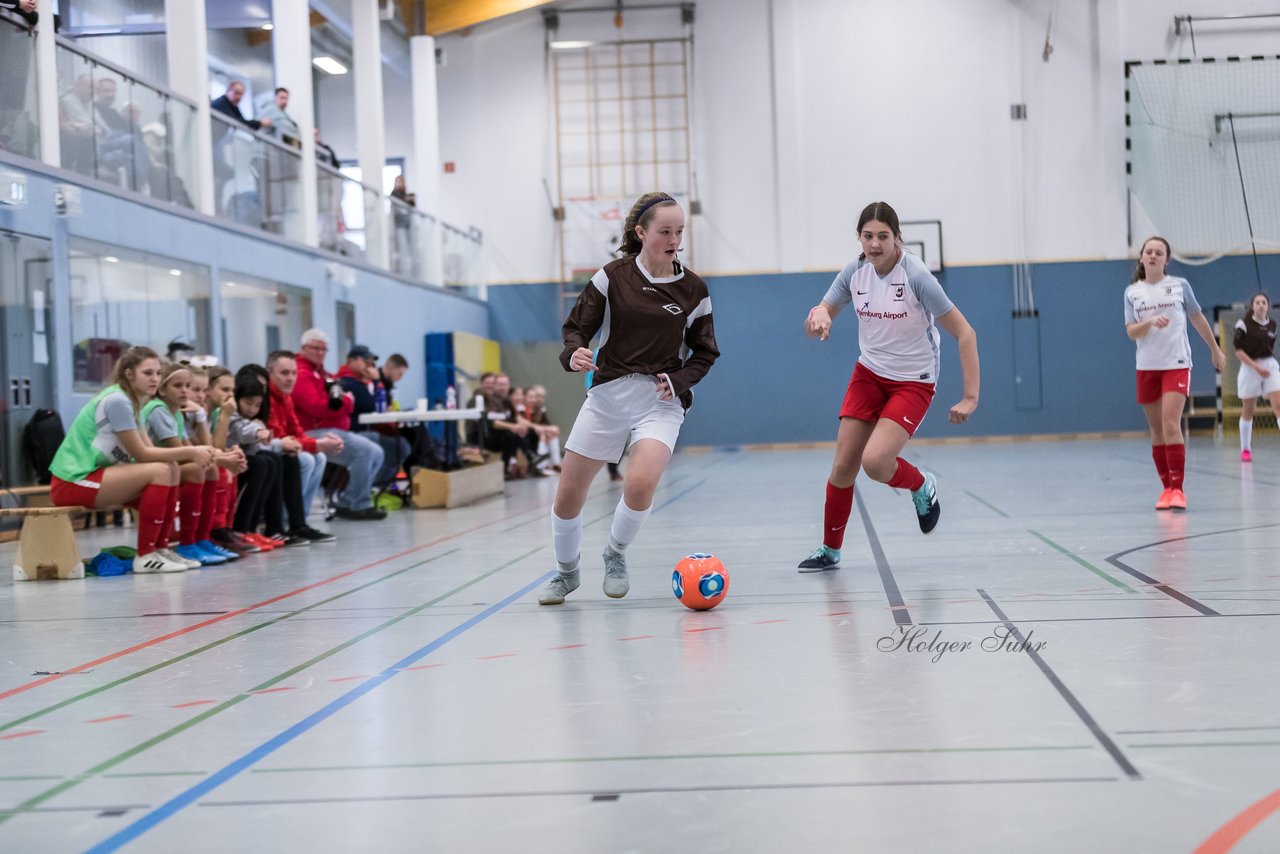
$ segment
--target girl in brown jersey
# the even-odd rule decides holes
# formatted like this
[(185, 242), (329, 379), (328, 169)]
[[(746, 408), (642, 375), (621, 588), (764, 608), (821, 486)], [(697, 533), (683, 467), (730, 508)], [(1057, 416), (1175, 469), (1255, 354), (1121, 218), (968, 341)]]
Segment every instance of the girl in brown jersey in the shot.
[[(565, 347), (560, 358), (566, 371), (593, 372), (593, 381), (565, 446), (565, 456), (552, 515), (554, 548), (559, 571), (539, 595), (539, 604), (560, 604), (580, 583), (579, 564), (583, 509), (591, 482), (607, 462), (616, 462), (629, 444), (631, 460), (622, 497), (614, 513), (609, 542), (602, 555), (605, 563), (604, 593), (613, 599), (627, 595), (629, 585), (624, 554), (650, 511), (654, 493), (674, 449), (681, 424), (693, 398), (692, 387), (703, 378), (718, 356), (707, 285), (682, 266), (677, 257), (684, 230), (684, 212), (670, 195), (650, 192), (634, 203), (625, 225), (621, 259), (611, 262), (593, 276), (562, 327)], [(596, 354), (588, 346), (598, 332), (601, 338)]]
[(1280, 414), (1280, 365), (1274, 356), (1277, 323), (1269, 317), (1270, 301), (1265, 293), (1257, 293), (1251, 301), (1251, 312), (1235, 323), (1233, 347), (1240, 363), (1237, 375), (1237, 391), (1243, 407), (1239, 423), (1242, 462), (1251, 462), (1251, 438), (1255, 406), (1259, 397), (1266, 396), (1271, 402), (1273, 413)]

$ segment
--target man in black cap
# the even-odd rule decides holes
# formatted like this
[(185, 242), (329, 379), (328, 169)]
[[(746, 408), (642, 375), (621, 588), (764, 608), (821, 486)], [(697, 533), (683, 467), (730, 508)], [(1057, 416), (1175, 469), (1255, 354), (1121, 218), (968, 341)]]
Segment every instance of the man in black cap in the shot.
[(384, 462), (374, 476), (373, 483), (376, 488), (383, 488), (394, 480), (405, 457), (403, 446), (398, 437), (385, 436), (370, 429), (369, 425), (360, 424), (359, 418), (362, 414), (375, 412), (388, 407), (389, 396), (382, 385), (377, 363), (378, 357), (366, 345), (356, 344), (348, 353), (346, 364), (339, 369), (337, 376), (343, 390), (351, 393), (354, 405), (351, 415), (351, 431), (377, 442), (384, 448)]

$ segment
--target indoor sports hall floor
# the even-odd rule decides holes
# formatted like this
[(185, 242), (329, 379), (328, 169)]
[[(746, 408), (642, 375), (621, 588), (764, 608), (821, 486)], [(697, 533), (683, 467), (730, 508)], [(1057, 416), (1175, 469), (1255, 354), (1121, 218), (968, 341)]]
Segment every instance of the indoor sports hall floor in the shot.
[[(148, 851), (713, 852), (1280, 851), (1280, 688), (1280, 440), (1259, 440), (1252, 467), (1241, 467), (1233, 445), (1194, 440), (1188, 460), (1187, 514), (1156, 513), (1157, 480), (1142, 440), (919, 446), (910, 455), (939, 475), (942, 523), (928, 538), (919, 534), (908, 496), (862, 481), (840, 571), (800, 576), (793, 567), (815, 543), (830, 450), (678, 454), (631, 556), (632, 594), (618, 602), (602, 596), (597, 557), (619, 489), (602, 481), (588, 506), (583, 585), (563, 607), (538, 607), (534, 597), (552, 565), (547, 515), (555, 480), (511, 483), (506, 497), (455, 511), (401, 511), (384, 523), (333, 523), (340, 541), (186, 574), (0, 585), (0, 852)], [(716, 611), (691, 613), (671, 598), (669, 571), (680, 555), (700, 549), (720, 554), (732, 574), (728, 599)]]

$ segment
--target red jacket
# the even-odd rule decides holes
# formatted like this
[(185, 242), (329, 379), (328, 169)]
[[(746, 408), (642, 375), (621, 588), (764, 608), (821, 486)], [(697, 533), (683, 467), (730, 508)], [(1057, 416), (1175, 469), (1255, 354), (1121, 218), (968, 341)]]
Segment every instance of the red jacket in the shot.
[(270, 407), (270, 415), (267, 426), (274, 438), (293, 437), (301, 443), (304, 451), (315, 454), (316, 450), (316, 440), (305, 435), (294, 408), (293, 400), (277, 388), (274, 383), (269, 383)]
[(328, 376), (322, 365), (317, 366), (300, 353), (296, 357), (299, 378), (292, 393), (293, 405), (304, 430), (331, 429), (349, 431), (351, 426), (351, 416), (354, 406), (351, 395), (344, 395), (342, 409), (330, 409), (328, 404), (329, 394), (326, 384)]

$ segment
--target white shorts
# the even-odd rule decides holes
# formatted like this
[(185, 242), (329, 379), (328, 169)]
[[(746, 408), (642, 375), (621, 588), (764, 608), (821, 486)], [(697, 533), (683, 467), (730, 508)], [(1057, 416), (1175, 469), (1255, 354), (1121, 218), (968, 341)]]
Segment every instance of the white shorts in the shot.
[(684, 409), (678, 400), (664, 401), (658, 398), (658, 381), (655, 377), (633, 374), (590, 388), (565, 445), (565, 449), (594, 460), (618, 462), (629, 442), (633, 444), (642, 439), (657, 439), (673, 451), (684, 419)]
[(1269, 396), (1280, 389), (1280, 365), (1274, 357), (1268, 357), (1263, 359), (1255, 360), (1258, 365), (1270, 372), (1270, 376), (1264, 378), (1251, 368), (1243, 364), (1238, 365), (1237, 382), (1238, 396), (1241, 400)]

